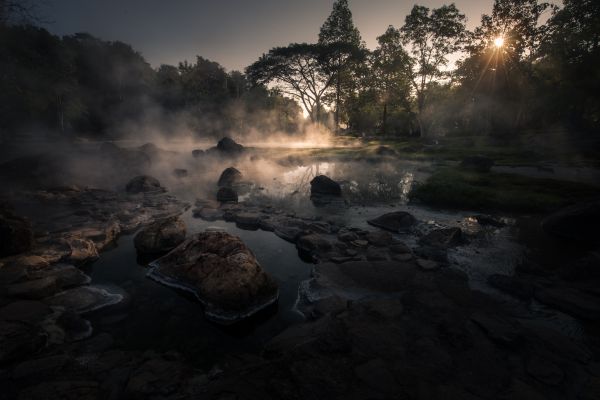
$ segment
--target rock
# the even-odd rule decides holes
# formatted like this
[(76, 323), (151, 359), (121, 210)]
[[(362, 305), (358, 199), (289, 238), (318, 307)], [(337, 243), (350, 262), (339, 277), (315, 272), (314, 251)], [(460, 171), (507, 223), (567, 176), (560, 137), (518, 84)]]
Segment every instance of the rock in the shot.
[(175, 177), (179, 178), (183, 178), (188, 176), (188, 171), (185, 169), (174, 169), (173, 173)]
[(363, 240), (359, 239), (351, 242), (352, 245), (359, 248), (367, 248), (369, 244), (370, 243), (366, 240)]
[(435, 270), (439, 268), (441, 266), (435, 261), (418, 258), (416, 261), (417, 264), (421, 269), (429, 271), (430, 270)]
[(229, 187), (222, 187), (218, 190), (217, 195), (217, 200), (220, 202), (225, 203), (230, 202), (237, 203), (238, 201), (238, 196), (237, 192), (233, 189)]
[(163, 398), (173, 398), (178, 397), (182, 388), (185, 371), (184, 365), (180, 361), (170, 360), (161, 357), (151, 359), (131, 373), (125, 390), (127, 394), (127, 398), (136, 399)]
[(261, 221), (260, 214), (254, 213), (241, 212), (236, 215), (234, 219), (238, 227), (242, 229), (255, 230), (259, 229), (261, 225)]
[(65, 339), (70, 342), (78, 341), (89, 337), (93, 332), (91, 324), (88, 320), (84, 319), (74, 311), (70, 310), (66, 310), (57, 318), (56, 323), (65, 333)]
[(158, 221), (142, 229), (134, 238), (134, 244), (137, 251), (143, 254), (156, 254), (168, 252), (176, 247), (184, 241), (186, 236), (186, 227), (182, 219), (178, 217), (174, 217)]
[(567, 313), (586, 320), (600, 320), (600, 297), (595, 296), (575, 289), (564, 287), (552, 287), (550, 288), (539, 288), (535, 290), (535, 298), (542, 303), (550, 306)]
[(9, 304), (1, 308), (0, 309), (0, 320), (5, 321), (21, 322), (30, 325), (35, 325), (41, 322), (52, 313), (52, 309), (44, 303), (37, 301), (21, 300)]
[(564, 377), (563, 371), (551, 361), (534, 355), (527, 361), (527, 372), (542, 383), (555, 386), (561, 383)]
[(397, 384), (393, 374), (390, 371), (390, 369), (382, 359), (373, 359), (354, 368), (354, 373), (359, 380), (363, 382), (369, 387), (379, 392), (392, 394), (397, 392)]
[(192, 155), (194, 158), (198, 158), (204, 155), (206, 153), (202, 150), (200, 149), (196, 149), (192, 151)]
[(0, 205), (0, 258), (8, 256), (22, 253), (30, 249), (34, 241), (33, 232), (29, 221), (14, 214), (12, 210), (5, 206)]
[(505, 275), (497, 274), (492, 274), (487, 278), (487, 282), (493, 287), (516, 297), (522, 300), (529, 300), (533, 297), (534, 291), (534, 285), (525, 280)]
[(433, 230), (419, 240), (420, 245), (442, 248), (448, 248), (460, 245), (464, 241), (461, 228), (455, 228), (435, 229)]
[(278, 298), (277, 284), (262, 268), (251, 251), (239, 238), (224, 232), (204, 232), (192, 236), (171, 252), (156, 261), (148, 276), (168, 286), (192, 292), (204, 306), (206, 316), (214, 321), (225, 324), (233, 323), (250, 316), (276, 302)]
[(12, 377), (15, 379), (19, 379), (39, 376), (50, 373), (55, 373), (61, 370), (70, 359), (67, 355), (54, 355), (50, 356), (26, 361), (17, 365), (12, 372)]
[(367, 234), (365, 238), (370, 244), (374, 246), (381, 247), (388, 246), (392, 242), (393, 238), (390, 232), (384, 231), (374, 231)]
[(218, 151), (224, 154), (230, 155), (234, 155), (242, 153), (245, 150), (243, 146), (237, 143), (232, 139), (228, 137), (224, 137), (218, 142), (216, 147)]
[(242, 180), (243, 175), (240, 171), (233, 167), (229, 167), (223, 171), (218, 181), (218, 187), (230, 187)]
[(339, 184), (328, 177), (324, 175), (319, 175), (312, 179), (310, 183), (311, 187), (311, 196), (336, 196), (338, 197), (342, 195), (341, 187)]
[(470, 156), (466, 157), (461, 161), (460, 166), (462, 168), (479, 172), (489, 172), (494, 165), (494, 160), (484, 156), (477, 155), (475, 156)]
[(28, 387), (20, 393), (19, 400), (96, 400), (101, 398), (101, 391), (98, 382), (87, 380), (75, 380), (61, 379), (61, 380), (41, 382)]
[(36, 353), (46, 344), (46, 335), (41, 328), (37, 326), (33, 326), (27, 323), (6, 320), (0, 322), (0, 364), (21, 360)]
[(409, 253), (404, 253), (400, 254), (394, 254), (392, 255), (392, 259), (397, 261), (406, 262), (410, 261), (413, 259), (413, 255)]
[(397, 156), (398, 154), (395, 150), (387, 146), (382, 146), (379, 146), (375, 151), (376, 154), (380, 156)]
[(90, 240), (76, 237), (72, 237), (63, 240), (66, 245), (70, 248), (70, 253), (68, 257), (67, 256), (67, 261), (76, 264), (82, 264), (88, 262), (93, 261), (99, 258), (98, 250), (94, 242)]
[(338, 240), (342, 242), (351, 242), (359, 239), (359, 236), (354, 232), (345, 228), (343, 228), (338, 231), (337, 236)]
[(478, 223), (479, 224), (483, 226), (492, 226), (497, 228), (501, 228), (506, 226), (506, 224), (500, 220), (488, 215), (475, 215), (474, 217)]
[(552, 235), (576, 242), (581, 242), (589, 244), (596, 244), (600, 243), (600, 235), (598, 235), (598, 226), (600, 226), (600, 201), (587, 202), (589, 203), (579, 204), (565, 208), (545, 218), (542, 222), (542, 226), (545, 231)]
[(289, 227), (278, 225), (274, 225), (274, 233), (279, 237), (291, 243), (295, 244), (299, 236), (305, 232), (301, 229), (296, 227)]
[(319, 234), (315, 233), (301, 236), (297, 239), (296, 245), (299, 251), (315, 256), (322, 252), (326, 252), (332, 249), (332, 244), (325, 238)]
[(41, 299), (55, 294), (59, 289), (56, 278), (49, 276), (43, 278), (25, 281), (26, 282), (11, 284), (4, 288), (4, 290), (7, 296), (26, 299)]
[(402, 254), (411, 253), (411, 249), (406, 245), (403, 243), (397, 243), (395, 244), (390, 246), (389, 248), (391, 252), (398, 254)]
[(477, 310), (471, 317), (471, 320), (477, 324), (488, 336), (491, 339), (497, 342), (504, 343), (512, 343), (522, 334), (519, 325), (516, 323), (496, 315), (488, 314)]
[(82, 314), (97, 310), (105, 307), (119, 303), (123, 299), (123, 295), (110, 293), (106, 290), (101, 288), (89, 286), (84, 286), (66, 290), (55, 295), (44, 299), (45, 303), (51, 306), (58, 306), (63, 307), (67, 310), (71, 310), (79, 314)]
[(404, 231), (411, 227), (416, 223), (416, 219), (410, 213), (403, 211), (397, 211), (382, 215), (374, 219), (366, 221), (371, 225), (383, 229), (396, 233), (402, 231)]
[(387, 252), (386, 252), (381, 248), (369, 247), (367, 250), (366, 257), (368, 261), (381, 261), (386, 260), (388, 259)]
[(138, 176), (129, 181), (126, 186), (126, 192), (133, 194), (144, 193), (158, 193), (167, 191), (161, 185), (159, 181), (155, 178), (145, 175), (141, 175), (143, 176)]

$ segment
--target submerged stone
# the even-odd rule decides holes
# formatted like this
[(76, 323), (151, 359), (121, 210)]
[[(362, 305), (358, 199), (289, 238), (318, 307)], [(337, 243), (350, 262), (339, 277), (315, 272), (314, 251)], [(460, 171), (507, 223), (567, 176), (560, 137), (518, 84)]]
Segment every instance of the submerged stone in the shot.
[(237, 237), (224, 232), (202, 232), (191, 237), (175, 249), (155, 262), (148, 276), (153, 279), (168, 286), (192, 292), (204, 306), (206, 316), (213, 321), (224, 324), (231, 324), (253, 315), (277, 301), (279, 292), (276, 283), (262, 268), (249, 248)]
[(121, 302), (123, 296), (119, 294), (113, 294), (104, 289), (90, 286), (84, 286), (66, 290), (44, 300), (45, 303), (51, 306), (56, 306), (63, 307), (68, 310), (81, 314), (97, 310)]

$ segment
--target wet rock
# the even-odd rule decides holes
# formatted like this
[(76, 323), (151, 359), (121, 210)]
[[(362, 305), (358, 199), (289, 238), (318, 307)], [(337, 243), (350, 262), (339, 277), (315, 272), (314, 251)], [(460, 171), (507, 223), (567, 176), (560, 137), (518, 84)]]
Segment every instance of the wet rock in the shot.
[(366, 259), (369, 261), (381, 261), (389, 259), (387, 253), (383, 248), (379, 247), (380, 248), (373, 247), (369, 247), (367, 250), (366, 255)]
[(129, 398), (135, 399), (160, 398), (178, 397), (177, 393), (183, 386), (186, 370), (181, 362), (173, 360), (168, 360), (161, 357), (157, 357), (148, 361), (131, 373), (125, 390)]
[(461, 161), (460, 166), (465, 169), (472, 170), (479, 172), (489, 172), (494, 165), (494, 160), (484, 156), (477, 155), (475, 156), (470, 156), (466, 157)]
[(25, 252), (30, 249), (34, 241), (32, 228), (28, 220), (25, 219), (14, 214), (14, 212), (6, 206), (0, 205), (0, 258)]
[(343, 228), (338, 231), (337, 237), (339, 241), (344, 242), (351, 242), (359, 239), (359, 236), (354, 232), (345, 228)]
[(218, 187), (230, 187), (237, 183), (241, 181), (243, 177), (242, 173), (234, 167), (229, 167), (223, 171), (218, 181)]
[(156, 254), (168, 252), (176, 247), (184, 241), (186, 236), (186, 227), (182, 219), (178, 217), (174, 217), (158, 221), (142, 229), (134, 238), (134, 245), (137, 251), (143, 254)]
[(99, 385), (96, 381), (82, 380), (69, 380), (67, 379), (52, 381), (48, 381), (33, 385), (27, 388), (20, 393), (19, 400), (96, 400), (101, 398)]
[(332, 249), (332, 245), (331, 242), (319, 234), (314, 233), (312, 234), (304, 235), (299, 237), (296, 242), (296, 246), (301, 253), (315, 257), (322, 253), (326, 252)]
[(261, 225), (261, 221), (260, 214), (254, 213), (241, 212), (236, 215), (234, 219), (236, 223), (236, 225), (242, 229), (255, 230), (259, 229)]
[(218, 190), (217, 195), (217, 200), (220, 202), (225, 203), (230, 202), (237, 203), (238, 201), (238, 196), (237, 192), (233, 189), (229, 187), (222, 187)]
[(446, 248), (442, 248), (430, 246), (421, 246), (413, 250), (415, 254), (419, 257), (439, 262), (440, 263), (447, 263), (448, 259), (447, 252)]
[(370, 243), (366, 240), (359, 239), (351, 242), (349, 243), (352, 245), (358, 248), (367, 248), (369, 244)]
[(235, 322), (252, 315), (277, 301), (278, 291), (276, 283), (262, 268), (252, 253), (239, 238), (224, 232), (204, 232), (192, 236), (170, 253), (156, 261), (155, 266), (149, 273), (149, 277), (169, 286), (189, 291), (195, 294), (199, 301), (203, 303), (207, 317), (217, 322), (226, 324)]
[(393, 238), (390, 232), (384, 231), (374, 231), (367, 234), (365, 238), (370, 244), (374, 246), (381, 247), (387, 246), (392, 243)]
[(300, 235), (304, 234), (304, 230), (296, 227), (289, 227), (278, 225), (274, 225), (274, 233), (279, 237), (291, 243), (295, 244)]
[(479, 214), (481, 215), (475, 215), (474, 217), (478, 223), (479, 224), (483, 226), (492, 226), (497, 228), (501, 228), (506, 226), (506, 224), (500, 220), (488, 215), (483, 215)]
[(493, 287), (516, 297), (522, 300), (529, 300), (533, 297), (534, 291), (534, 285), (526, 280), (510, 276), (498, 274), (494, 274), (487, 277), (487, 282)]
[(564, 374), (562, 370), (550, 360), (544, 359), (538, 356), (534, 355), (527, 361), (527, 372), (539, 381), (548, 385), (557, 385), (561, 383), (564, 377)]
[(57, 318), (56, 323), (64, 332), (66, 341), (69, 342), (79, 341), (88, 337), (92, 334), (93, 330), (90, 322), (84, 319), (74, 311), (70, 310), (66, 310)]
[(0, 320), (5, 321), (21, 322), (30, 325), (38, 324), (52, 313), (52, 309), (44, 303), (37, 301), (21, 300), (9, 304), (1, 308), (0, 309)]
[(341, 186), (336, 182), (324, 175), (319, 175), (312, 179), (310, 183), (311, 187), (311, 196), (341, 196)]
[(417, 265), (422, 269), (428, 271), (435, 270), (439, 268), (441, 266), (437, 262), (432, 260), (422, 259), (421, 260), (420, 258), (416, 260)]
[(542, 221), (542, 228), (549, 234), (569, 240), (591, 244), (596, 244), (600, 243), (600, 235), (598, 235), (598, 226), (600, 226), (600, 201), (595, 201), (565, 208), (549, 216)]
[(215, 221), (223, 218), (223, 211), (215, 208), (203, 207), (193, 210), (193, 216), (196, 218), (200, 218), (207, 221)]
[(188, 172), (187, 169), (174, 169), (173, 173), (175, 177), (179, 178), (183, 178), (188, 176)]
[(223, 137), (217, 144), (216, 148), (220, 153), (228, 155), (236, 155), (241, 153), (246, 149), (240, 144), (239, 144), (232, 139), (228, 137)]
[(198, 158), (202, 157), (205, 153), (203, 150), (199, 149), (196, 149), (192, 151), (192, 155), (194, 158)]
[(55, 294), (59, 289), (56, 278), (49, 276), (43, 278), (25, 281), (26, 282), (12, 284), (7, 286), (3, 289), (7, 296), (26, 299), (41, 299)]
[(409, 253), (404, 253), (400, 254), (392, 254), (392, 259), (398, 261), (403, 262), (407, 262), (412, 260), (413, 259), (413, 255)]
[(471, 316), (471, 320), (477, 324), (492, 340), (503, 343), (513, 343), (522, 333), (518, 324), (514, 322), (493, 314), (489, 314), (478, 311)]
[(586, 320), (600, 320), (600, 297), (595, 296), (575, 289), (563, 287), (551, 287), (549, 288), (539, 288), (535, 290), (535, 298), (542, 303), (558, 309), (567, 313)]
[(389, 248), (391, 252), (398, 254), (402, 254), (411, 253), (411, 249), (406, 245), (403, 243), (397, 243), (395, 244), (390, 246)]
[(404, 231), (411, 227), (416, 223), (416, 219), (410, 213), (403, 211), (397, 211), (382, 215), (374, 219), (366, 221), (371, 225), (383, 229), (396, 233), (402, 231)]
[(453, 228), (437, 229), (433, 230), (419, 240), (420, 245), (442, 248), (448, 248), (458, 246), (464, 242), (462, 231), (460, 228)]
[(102, 288), (88, 286), (84, 286), (66, 290), (44, 300), (45, 303), (51, 306), (59, 306), (77, 313), (82, 314), (97, 310), (105, 307), (119, 303), (124, 297), (119, 294), (113, 294)]
[(15, 379), (19, 379), (37, 377), (50, 373), (55, 373), (61, 370), (71, 359), (65, 355), (54, 355), (50, 356), (26, 361), (17, 365), (12, 372), (12, 377)]
[(138, 176), (129, 181), (126, 186), (126, 192), (133, 194), (144, 193), (159, 193), (167, 191), (161, 185), (159, 181), (155, 178), (145, 175), (141, 175), (143, 176)]
[(99, 258), (98, 250), (94, 242), (90, 240), (76, 237), (68, 238), (63, 240), (66, 245), (70, 248), (70, 252), (68, 257), (66, 261), (77, 264), (81, 264), (93, 261)]
[(0, 364), (21, 360), (36, 353), (46, 344), (46, 335), (41, 328), (22, 322), (4, 320), (0, 322)]

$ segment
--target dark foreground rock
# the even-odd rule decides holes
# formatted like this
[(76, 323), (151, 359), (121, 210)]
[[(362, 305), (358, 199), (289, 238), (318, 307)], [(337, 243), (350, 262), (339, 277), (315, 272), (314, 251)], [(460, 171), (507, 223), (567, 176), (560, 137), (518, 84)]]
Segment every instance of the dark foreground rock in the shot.
[(143, 175), (141, 176), (137, 176), (127, 183), (126, 187), (126, 191), (132, 194), (154, 192), (165, 192), (166, 190), (162, 187), (160, 183), (157, 179), (150, 176)]
[(600, 225), (600, 201), (591, 202), (572, 206), (563, 209), (549, 216), (542, 221), (542, 227), (548, 233), (555, 236), (574, 241), (597, 244), (600, 243), (600, 234), (598, 234), (598, 228)]
[(244, 151), (244, 146), (236, 142), (232, 139), (228, 137), (223, 137), (217, 144), (216, 148), (221, 154), (230, 155), (238, 155)]
[(217, 192), (217, 201), (224, 203), (232, 202), (233, 203), (237, 203), (238, 199), (238, 195), (236, 191), (233, 189), (229, 187), (221, 187)]
[(154, 254), (165, 253), (175, 248), (185, 240), (186, 234), (186, 228), (184, 222), (178, 217), (174, 217), (158, 221), (142, 229), (134, 238), (134, 245), (138, 252), (145, 254)]
[(342, 192), (341, 187), (338, 183), (328, 177), (324, 175), (319, 175), (314, 178), (310, 183), (311, 187), (311, 196), (341, 196)]
[(230, 187), (241, 180), (243, 176), (240, 171), (233, 167), (229, 167), (223, 171), (218, 181), (218, 187)]
[(262, 268), (253, 254), (239, 238), (224, 232), (205, 232), (194, 235), (168, 254), (155, 262), (149, 277), (169, 286), (192, 292), (204, 306), (206, 316), (219, 323), (230, 324), (251, 316), (259, 311), (276, 302), (278, 298), (278, 289), (276, 283)]
[(396, 211), (398, 212), (393, 212), (382, 215), (374, 219), (367, 221), (370, 225), (393, 232), (395, 233), (406, 230), (413, 226), (416, 222), (416, 218), (409, 213), (404, 211)]
[(21, 253), (30, 249), (33, 243), (33, 234), (31, 225), (27, 219), (18, 216), (8, 207), (0, 204), (0, 257), (4, 257)]
[(448, 248), (456, 246), (463, 244), (465, 240), (463, 236), (462, 229), (454, 227), (452, 228), (434, 229), (419, 240), (420, 245), (442, 248)]

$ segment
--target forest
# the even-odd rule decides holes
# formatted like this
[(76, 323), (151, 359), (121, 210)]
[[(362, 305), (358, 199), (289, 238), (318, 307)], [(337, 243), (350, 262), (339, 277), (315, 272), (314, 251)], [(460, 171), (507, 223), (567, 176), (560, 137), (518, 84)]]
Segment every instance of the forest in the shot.
[(199, 135), (213, 136), (222, 131), (234, 131), (241, 134), (250, 129), (293, 132), (301, 126), (303, 109), (312, 122), (321, 124), (338, 133), (373, 136), (491, 136), (504, 141), (530, 132), (563, 131), (572, 136), (590, 138), (599, 129), (600, 109), (598, 81), (600, 6), (594, 0), (566, 1), (561, 7), (541, 1), (495, 1), (489, 14), (483, 15), (479, 26), (471, 32), (466, 29), (465, 15), (453, 4), (432, 9), (415, 5), (401, 27), (382, 26), (377, 48), (368, 50), (353, 22), (347, 1), (337, 1), (332, 13), (319, 30), (317, 43), (295, 43), (271, 49), (243, 71), (229, 71), (200, 55), (194, 61), (152, 68), (139, 52), (123, 42), (108, 42), (84, 33), (58, 37), (19, 18), (7, 5), (3, 10), (1, 42), (0, 119), (3, 139), (42, 129), (65, 135), (111, 136), (124, 121), (163, 120), (166, 131), (181, 122)]

